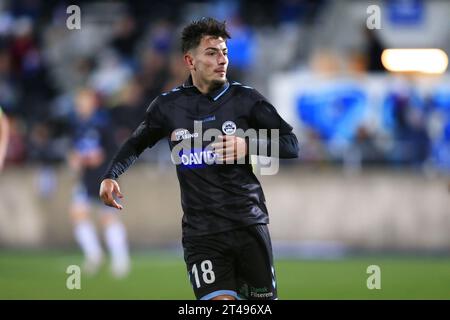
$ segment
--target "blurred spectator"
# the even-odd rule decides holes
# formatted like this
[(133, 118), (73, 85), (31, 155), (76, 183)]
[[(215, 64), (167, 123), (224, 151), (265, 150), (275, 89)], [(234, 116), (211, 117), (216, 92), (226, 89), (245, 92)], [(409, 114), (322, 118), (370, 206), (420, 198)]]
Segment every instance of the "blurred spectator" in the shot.
[(55, 118), (47, 121), (38, 122), (32, 125), (28, 142), (30, 147), (29, 149), (28, 156), (29, 160), (37, 162), (45, 166), (53, 165), (64, 160), (65, 158), (65, 152), (68, 144), (61, 140), (69, 131), (66, 127), (69, 123), (61, 123), (57, 121), (59, 120)]
[(246, 77), (251, 69), (255, 60), (255, 55), (256, 45), (254, 35), (250, 27), (243, 22), (240, 16), (234, 15), (227, 25), (232, 38), (227, 41), (227, 45), (229, 54), (229, 58), (232, 63), (228, 73), (230, 79), (240, 82), (246, 82)]
[(29, 160), (37, 162), (39, 165), (36, 182), (38, 195), (43, 198), (51, 198), (54, 194), (57, 188), (57, 183), (54, 165), (58, 162), (65, 158), (63, 152), (68, 148), (62, 148), (52, 129), (52, 123), (40, 122), (33, 125), (30, 135), (29, 148), (28, 147), (29, 152), (28, 156)]
[(23, 116), (26, 121), (26, 125), (46, 118), (48, 111), (48, 100), (54, 95), (54, 90), (49, 82), (46, 64), (43, 60), (35, 34), (33, 32), (33, 22), (28, 18), (18, 18), (15, 23), (14, 36), (11, 41), (10, 53), (12, 65), (11, 71), (19, 86), (21, 93), (20, 98), (17, 102), (18, 112)]
[(370, 131), (367, 127), (362, 125), (358, 127), (355, 137), (355, 141), (354, 146), (352, 151), (358, 154), (356, 155), (360, 160), (361, 164), (380, 164), (384, 159), (383, 153), (379, 148), (376, 143), (374, 133)]
[(318, 11), (323, 4), (324, 0), (282, 0), (276, 2), (277, 6), (278, 22), (281, 24), (295, 24), (309, 22), (313, 22), (316, 16)]
[(144, 95), (146, 101), (152, 101), (157, 95), (161, 93), (164, 85), (168, 80), (169, 76), (167, 68), (167, 63), (165, 55), (158, 51), (151, 49), (147, 49), (142, 55), (141, 60), (141, 64), (139, 72), (137, 75), (138, 80), (144, 87)]
[(169, 54), (172, 48), (173, 36), (173, 27), (169, 20), (161, 19), (151, 25), (150, 31), (148, 35), (145, 40), (145, 45), (147, 49), (155, 50), (157, 52), (162, 55), (166, 55)]
[(114, 121), (114, 136), (116, 145), (121, 145), (131, 134), (145, 117), (145, 112), (148, 106), (144, 99), (142, 86), (136, 79), (132, 79), (121, 91), (119, 105), (113, 108), (111, 112), (113, 123)]
[(170, 56), (169, 62), (169, 71), (168, 80), (162, 89), (163, 93), (169, 91), (176, 87), (185, 82), (189, 75), (184, 65), (183, 56), (179, 53), (175, 53)]
[(161, 93), (170, 76), (168, 68), (171, 53), (179, 48), (172, 48), (173, 38), (172, 26), (170, 22), (162, 19), (152, 24), (147, 35), (145, 36), (140, 48), (139, 65), (137, 76), (139, 80), (144, 86), (144, 95), (146, 101), (152, 101), (157, 95)]
[(435, 168), (442, 173), (450, 175), (450, 91), (447, 86), (439, 88), (430, 96), (429, 103), (429, 128), (428, 130), (433, 139), (431, 155), (430, 159)]
[(85, 57), (81, 57), (74, 61), (74, 68), (73, 73), (71, 76), (73, 79), (73, 86), (76, 87), (80, 87), (86, 84), (93, 73), (95, 68), (95, 61), (96, 60), (91, 57), (87, 56)]
[(43, 6), (43, 1), (37, 0), (17, 0), (15, 1), (10, 1), (11, 10), (15, 16), (25, 16), (34, 20), (38, 18), (40, 13)]
[(17, 107), (18, 92), (16, 82), (14, 79), (11, 67), (11, 61), (9, 53), (4, 49), (0, 49), (0, 104), (6, 109), (4, 110), (14, 111)]
[(98, 67), (94, 70), (89, 82), (92, 87), (104, 96), (108, 98), (118, 93), (123, 86), (129, 81), (132, 76), (132, 72), (131, 68), (124, 64), (120, 57), (115, 51), (106, 49), (101, 52), (98, 58), (99, 62)]
[(393, 123), (393, 131), (394, 147), (391, 153), (391, 159), (399, 163), (421, 164), (428, 158), (430, 143), (429, 138), (425, 126), (424, 112), (416, 95), (412, 92), (412, 88), (407, 87), (393, 92), (387, 98), (387, 105), (390, 110)]
[(32, 60), (30, 57), (36, 49), (36, 44), (33, 38), (32, 29), (32, 21), (29, 19), (24, 17), (16, 20), (14, 28), (14, 36), (12, 41), (10, 50), (11, 52), (13, 72), (18, 75), (25, 73), (33, 67), (33, 63), (27, 63), (27, 60)]
[(111, 47), (117, 51), (121, 57), (121, 58), (128, 62), (131, 66), (134, 65), (134, 51), (138, 40), (140, 36), (135, 18), (132, 15), (128, 14), (120, 18), (117, 23), (115, 27), (115, 33), (113, 38), (111, 42)]
[(25, 135), (25, 127), (23, 121), (15, 115), (11, 114), (8, 116), (9, 122), (9, 142), (6, 154), (6, 162), (10, 164), (16, 165), (20, 165), (24, 164), (27, 155), (27, 151)]
[(310, 127), (306, 129), (302, 139), (304, 141), (300, 144), (302, 145), (302, 149), (299, 155), (302, 160), (308, 162), (320, 162), (324, 161), (328, 158), (327, 153), (325, 146), (320, 137), (320, 133), (313, 128)]

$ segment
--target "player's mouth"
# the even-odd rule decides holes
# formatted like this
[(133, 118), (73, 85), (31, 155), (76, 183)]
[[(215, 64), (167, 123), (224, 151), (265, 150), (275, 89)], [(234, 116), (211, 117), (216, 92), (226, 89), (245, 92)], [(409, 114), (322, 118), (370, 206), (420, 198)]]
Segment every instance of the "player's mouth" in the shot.
[(226, 72), (225, 69), (218, 69), (214, 70), (215, 72), (216, 73), (217, 73), (223, 76), (223, 74), (224, 76)]

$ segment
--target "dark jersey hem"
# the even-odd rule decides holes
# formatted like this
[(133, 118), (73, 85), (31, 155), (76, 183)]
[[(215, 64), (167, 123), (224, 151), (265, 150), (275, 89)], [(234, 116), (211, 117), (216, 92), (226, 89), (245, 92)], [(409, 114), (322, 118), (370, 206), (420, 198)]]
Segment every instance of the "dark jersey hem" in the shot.
[(187, 236), (185, 232), (183, 232), (182, 236), (184, 239), (189, 238), (193, 238), (205, 236), (218, 234), (230, 231), (235, 230), (241, 229), (256, 225), (268, 225), (269, 223), (270, 222), (265, 223), (261, 222), (256, 222), (256, 221), (251, 223), (240, 225), (230, 226), (232, 227), (216, 230), (212, 232), (206, 232), (192, 233), (192, 231), (189, 231), (190, 234), (188, 235)]

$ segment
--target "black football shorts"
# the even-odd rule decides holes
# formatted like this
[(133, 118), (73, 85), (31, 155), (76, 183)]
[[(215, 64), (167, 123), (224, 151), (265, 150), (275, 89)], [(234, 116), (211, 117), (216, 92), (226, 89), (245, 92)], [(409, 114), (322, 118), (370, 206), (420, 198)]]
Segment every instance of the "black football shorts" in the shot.
[(208, 300), (221, 295), (230, 295), (238, 299), (265, 300), (277, 299), (276, 279), (273, 261), (271, 241), (267, 225), (260, 224), (204, 236), (183, 237), (184, 256), (190, 281), (197, 299)]

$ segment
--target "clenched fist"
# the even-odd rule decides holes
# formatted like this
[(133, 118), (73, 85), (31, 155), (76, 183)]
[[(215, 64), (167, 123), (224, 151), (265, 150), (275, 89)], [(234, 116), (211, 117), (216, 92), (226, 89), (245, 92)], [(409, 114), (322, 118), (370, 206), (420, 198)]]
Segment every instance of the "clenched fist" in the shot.
[(247, 144), (245, 139), (237, 136), (228, 135), (226, 136), (218, 136), (218, 141), (212, 144), (214, 150), (218, 157), (218, 159), (224, 163), (234, 163), (234, 161), (242, 158), (247, 155)]

